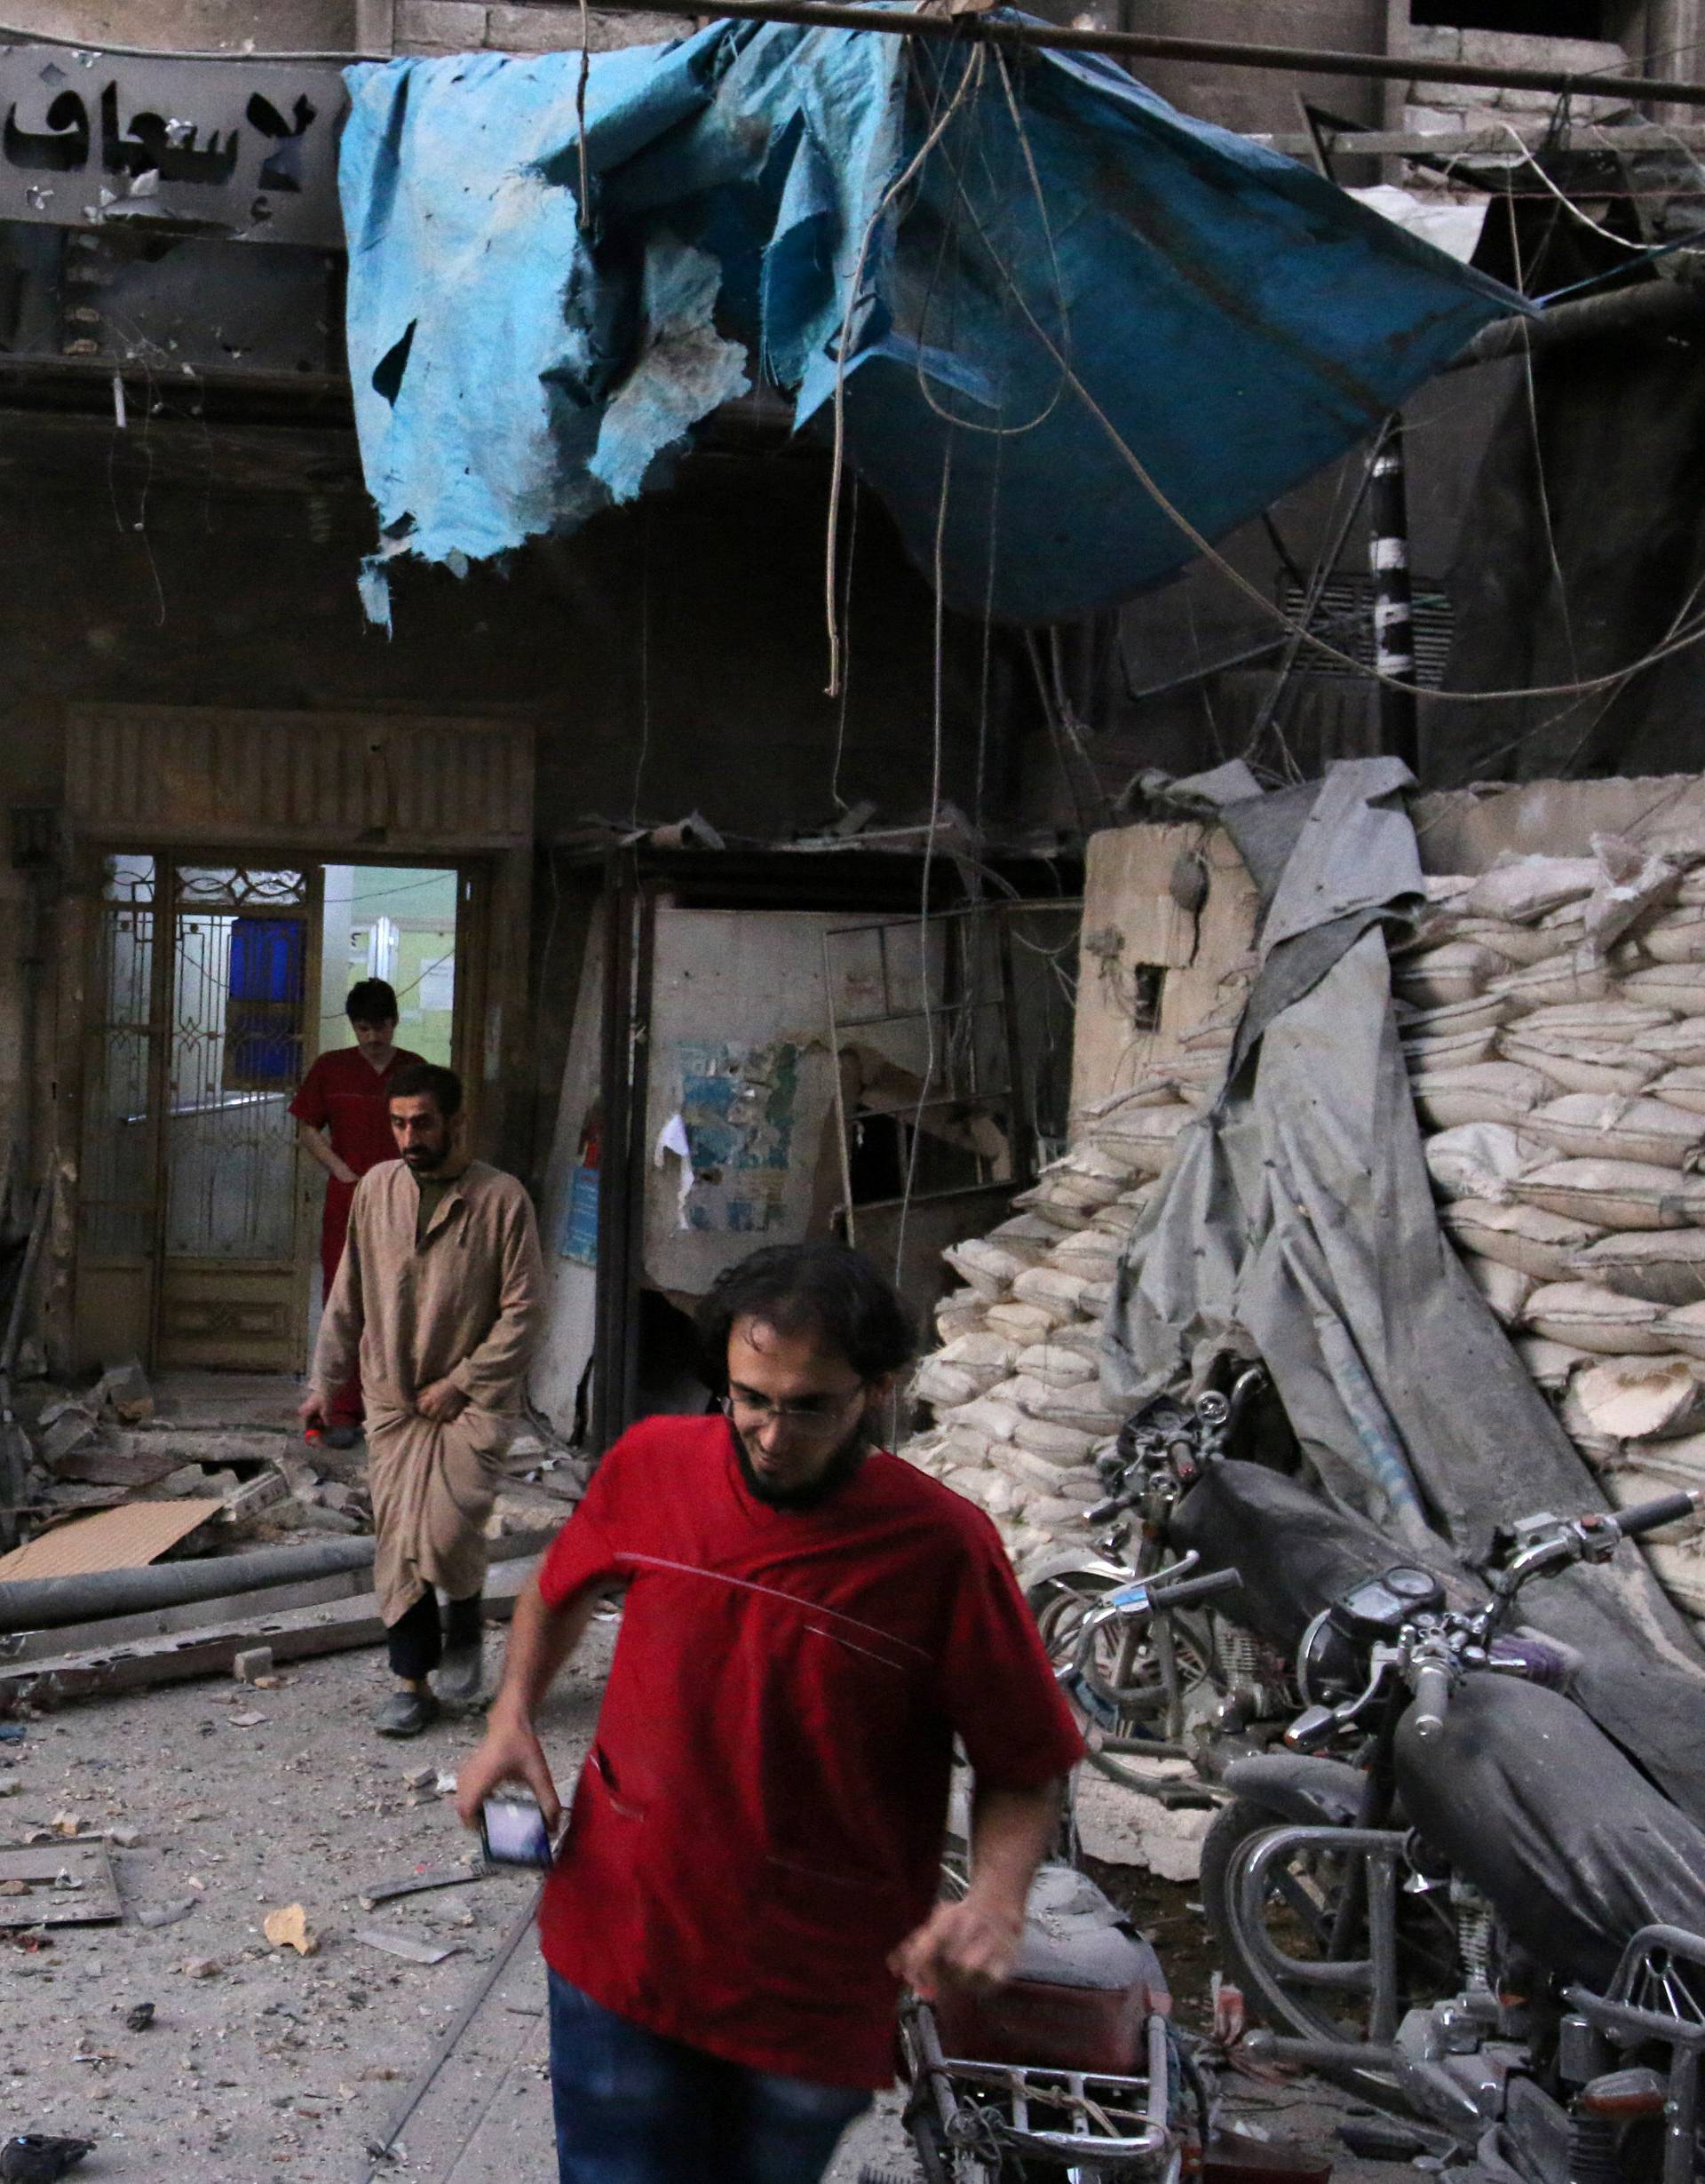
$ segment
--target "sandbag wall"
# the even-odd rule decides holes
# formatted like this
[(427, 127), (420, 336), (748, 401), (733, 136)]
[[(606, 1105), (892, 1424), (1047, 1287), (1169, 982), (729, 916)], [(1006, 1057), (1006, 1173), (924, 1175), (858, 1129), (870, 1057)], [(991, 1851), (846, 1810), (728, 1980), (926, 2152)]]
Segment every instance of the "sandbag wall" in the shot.
[(1014, 1201), (1015, 1212), (985, 1238), (950, 1247), (945, 1256), (962, 1283), (936, 1310), (941, 1346), (919, 1366), (911, 1393), (934, 1414), (932, 1428), (908, 1442), (902, 1453), (980, 1505), (994, 1520), (1015, 1561), (1061, 1537), (1084, 1537), (1087, 1510), (1106, 1492), (1094, 1465), (1115, 1436), (1121, 1418), (1106, 1408), (1099, 1382), (1098, 1346), (1121, 1246), (1170, 1160), (1182, 1128), (1217, 1094), (1253, 965), (1241, 957), (1218, 982), (1218, 1005), (1187, 1033), (1164, 1064), (1143, 1071), (1134, 1089), (1102, 1099), (1078, 1116), (1072, 1150)]
[[(1562, 1423), (1613, 1498), (1627, 1503), (1679, 1484), (1705, 1487), (1705, 831), (1656, 847), (1604, 840), (1590, 858), (1505, 855), (1481, 875), (1429, 878), (1429, 905), (1412, 940), (1393, 949), (1393, 993), (1443, 1226)], [(1120, 1423), (1102, 1404), (1096, 1354), (1120, 1243), (1163, 1171), (1180, 1128), (1217, 1093), (1253, 964), (1245, 955), (1219, 981), (1219, 1005), (1129, 1090), (1082, 1110), (1073, 1151), (1017, 1202), (1012, 1219), (948, 1256), (964, 1283), (939, 1307), (940, 1348), (918, 1369), (914, 1391), (933, 1418), (905, 1453), (987, 1508), (1015, 1556), (1084, 1530), (1084, 1514), (1101, 1492), (1094, 1465)], [(1658, 1573), (1685, 1612), (1705, 1618), (1705, 1538), (1673, 1536), (1650, 1549)]]
[[(1507, 857), (1478, 878), (1430, 879), (1431, 912), (1392, 965), (1402, 1035), (1443, 1225), (1576, 1446), (1623, 1504), (1677, 1486), (1705, 1487), (1705, 845), (1676, 844), (1660, 856), (1605, 843), (1595, 858)], [(1672, 1537), (1650, 1550), (1659, 1576), (1685, 1612), (1705, 1616), (1705, 1541)]]

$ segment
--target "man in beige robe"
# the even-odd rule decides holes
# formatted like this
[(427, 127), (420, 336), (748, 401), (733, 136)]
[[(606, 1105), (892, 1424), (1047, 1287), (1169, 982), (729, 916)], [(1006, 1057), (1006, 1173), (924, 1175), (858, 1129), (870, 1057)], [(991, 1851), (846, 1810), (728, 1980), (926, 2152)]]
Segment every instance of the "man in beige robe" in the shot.
[[(346, 1248), (322, 1318), (302, 1417), (309, 1426), (322, 1418), (359, 1359), (376, 1529), (376, 1584), (398, 1685), (374, 1719), (382, 1735), (416, 1735), (438, 1716), (440, 1698), (471, 1702), (479, 1696), (481, 1667), (480, 1594), (488, 1561), (485, 1532), (543, 1316), (543, 1273), (533, 1209), (516, 1179), (467, 1156), (460, 1142), (461, 1084), (452, 1071), (421, 1062), (400, 1073), (389, 1090), (389, 1116), (400, 1158), (369, 1170), (353, 1198)], [(448, 1602), (441, 1630), (438, 1593)]]

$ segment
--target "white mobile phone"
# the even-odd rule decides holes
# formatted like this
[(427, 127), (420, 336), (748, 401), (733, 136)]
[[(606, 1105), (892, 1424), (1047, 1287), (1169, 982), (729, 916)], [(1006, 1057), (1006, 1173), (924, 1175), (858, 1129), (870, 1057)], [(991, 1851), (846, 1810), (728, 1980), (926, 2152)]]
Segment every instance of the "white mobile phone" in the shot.
[(487, 1799), (481, 1808), (481, 1840), (485, 1856), (489, 1862), (543, 1869), (553, 1863), (553, 1847), (538, 1805), (529, 1799)]

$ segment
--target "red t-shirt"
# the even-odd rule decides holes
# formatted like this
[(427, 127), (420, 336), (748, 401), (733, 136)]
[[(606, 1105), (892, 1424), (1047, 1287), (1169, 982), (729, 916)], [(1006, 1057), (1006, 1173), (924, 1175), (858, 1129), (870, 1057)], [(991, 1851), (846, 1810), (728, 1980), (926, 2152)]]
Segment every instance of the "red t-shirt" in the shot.
[(541, 1918), (543, 1951), (552, 1968), (615, 2014), (739, 2064), (829, 2084), (872, 2088), (891, 2081), (897, 1984), (884, 1959), (935, 1901), (955, 1734), (985, 1785), (1034, 1788), (1068, 1771), (1082, 1748), (991, 1523), (973, 1505), (888, 1452), (872, 1452), (845, 1487), (812, 1512), (772, 1510), (746, 1489), (726, 1419), (666, 1417), (642, 1422), (613, 1447), (540, 1569), (541, 1592), (553, 1608), (599, 1580), (625, 1580), (626, 1606), (594, 1743), (578, 1781), (564, 1854), (548, 1882)]
[(311, 1067), (289, 1111), (296, 1119), (323, 1132), (329, 1130), (334, 1152), (361, 1176), (377, 1165), (398, 1157), (388, 1115), (388, 1091), (398, 1071), (423, 1058), (398, 1047), (384, 1071), (376, 1070), (357, 1047), (323, 1052)]

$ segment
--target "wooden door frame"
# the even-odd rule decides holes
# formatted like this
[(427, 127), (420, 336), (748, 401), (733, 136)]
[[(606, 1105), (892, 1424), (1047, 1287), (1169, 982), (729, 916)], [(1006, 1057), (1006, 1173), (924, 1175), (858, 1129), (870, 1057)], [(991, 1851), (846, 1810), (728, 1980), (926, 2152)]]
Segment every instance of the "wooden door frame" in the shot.
[[(54, 1138), (53, 1171), (63, 1186), (50, 1245), (44, 1331), (51, 1369), (62, 1377), (77, 1375), (98, 1361), (79, 1354), (76, 1292), (81, 1231), (81, 1163), (94, 955), (105, 857), (128, 849), (152, 855), (163, 866), (183, 862), (270, 865), (307, 870), (337, 862), (450, 870), (457, 873), (457, 975), (453, 1060), (467, 1092), (472, 1146), (477, 1156), (514, 1167), (520, 1153), (515, 1140), (527, 1112), (524, 1082), (531, 930), (531, 848), (479, 852), (415, 843), (355, 846), (345, 841), (236, 843), (139, 841), (136, 829), (116, 826), (81, 837), (75, 846), (54, 938), (55, 1039), (42, 1044), (54, 1057), (49, 1112)], [(297, 1176), (297, 1256), (305, 1271), (298, 1288), (298, 1334), (305, 1335), (317, 1220)], [(316, 1019), (323, 917), (310, 920), (310, 1014)], [(154, 975), (170, 980), (170, 933), (158, 953)], [(158, 1250), (150, 1308), (151, 1339), (158, 1327)], [(170, 1068), (164, 1042), (157, 1068)]]

